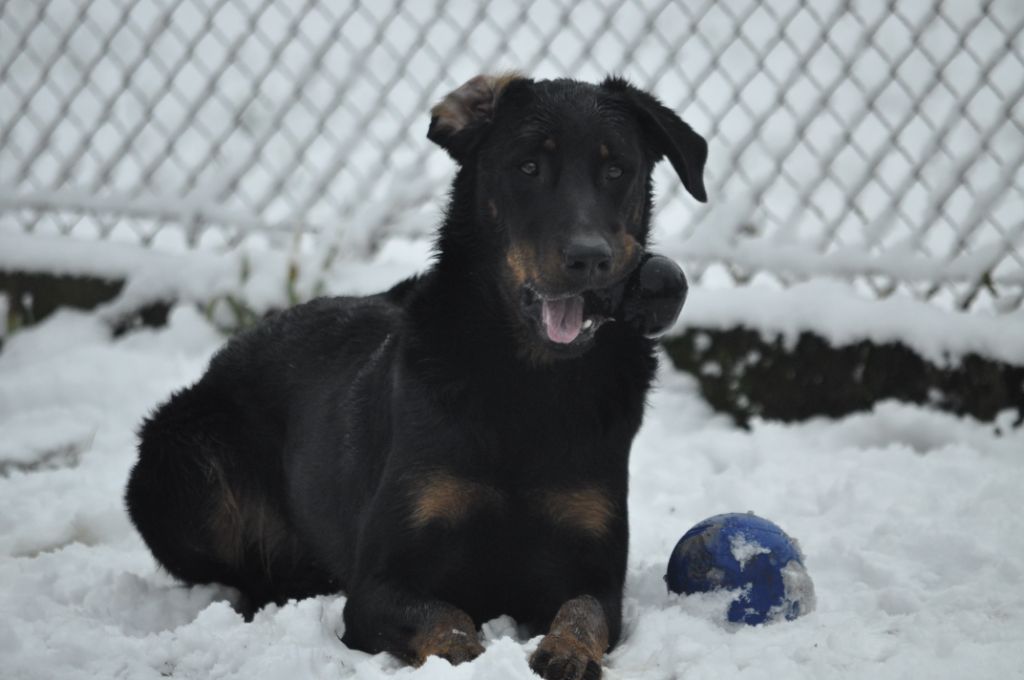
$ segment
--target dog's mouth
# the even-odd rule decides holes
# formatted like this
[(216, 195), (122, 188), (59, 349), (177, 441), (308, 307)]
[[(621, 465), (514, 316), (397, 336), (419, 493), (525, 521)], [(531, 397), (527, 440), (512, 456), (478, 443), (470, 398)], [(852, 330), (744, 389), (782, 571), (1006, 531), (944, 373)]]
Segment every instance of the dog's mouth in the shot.
[(563, 346), (580, 346), (592, 340), (599, 327), (611, 319), (611, 305), (612, 289), (584, 291), (578, 294), (564, 295), (547, 295), (528, 285), (522, 288), (522, 304), (527, 317), (536, 323), (542, 336), (553, 344)]

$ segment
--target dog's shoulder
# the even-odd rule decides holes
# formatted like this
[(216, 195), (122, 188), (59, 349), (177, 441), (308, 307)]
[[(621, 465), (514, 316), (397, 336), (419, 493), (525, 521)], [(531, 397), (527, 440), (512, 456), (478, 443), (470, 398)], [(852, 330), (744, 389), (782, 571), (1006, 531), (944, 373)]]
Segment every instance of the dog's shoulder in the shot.
[(422, 287), (427, 276), (422, 274), (417, 274), (400, 281), (385, 292), (380, 295), (385, 301), (403, 308)]

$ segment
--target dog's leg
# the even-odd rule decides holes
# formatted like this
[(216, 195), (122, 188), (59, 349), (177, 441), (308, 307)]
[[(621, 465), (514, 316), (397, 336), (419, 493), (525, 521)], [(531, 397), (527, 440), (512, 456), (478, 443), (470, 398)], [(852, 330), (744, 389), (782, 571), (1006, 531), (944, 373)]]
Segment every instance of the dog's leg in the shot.
[(568, 600), (562, 605), (551, 624), (549, 630), (530, 659), (530, 667), (535, 673), (548, 680), (598, 680), (601, 676), (601, 663), (604, 653), (617, 638), (621, 624), (621, 602), (619, 598), (610, 598), (605, 603), (590, 595), (585, 595)]
[(476, 658), (483, 652), (473, 620), (467, 613), (442, 601), (422, 598), (397, 587), (385, 584), (368, 585), (353, 588), (344, 611), (346, 630), (342, 641), (349, 646), (373, 653), (388, 652), (413, 665), (421, 665), (429, 656), (436, 655), (456, 664)]

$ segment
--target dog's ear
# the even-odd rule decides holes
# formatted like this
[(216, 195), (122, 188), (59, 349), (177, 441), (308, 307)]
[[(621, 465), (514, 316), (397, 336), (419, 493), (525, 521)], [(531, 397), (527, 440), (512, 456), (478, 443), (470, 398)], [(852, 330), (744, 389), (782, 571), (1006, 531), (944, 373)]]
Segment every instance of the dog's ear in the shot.
[(639, 117), (652, 148), (657, 155), (656, 160), (667, 157), (690, 194), (700, 202), (706, 202), (707, 198), (703, 178), (703, 173), (708, 151), (707, 142), (676, 114), (650, 94), (634, 86), (623, 78), (610, 76), (602, 84), (602, 88), (623, 94)]
[(493, 118), (499, 97), (508, 85), (517, 80), (523, 80), (524, 76), (514, 71), (497, 75), (478, 75), (450, 93), (431, 110), (431, 119), (427, 137), (447, 151), (457, 162), (461, 162), (472, 149), (486, 126)]

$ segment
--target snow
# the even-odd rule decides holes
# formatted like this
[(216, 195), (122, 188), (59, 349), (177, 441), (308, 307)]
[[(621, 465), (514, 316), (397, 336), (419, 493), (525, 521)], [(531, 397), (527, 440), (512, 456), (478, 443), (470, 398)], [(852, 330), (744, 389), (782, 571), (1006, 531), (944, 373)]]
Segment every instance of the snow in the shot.
[[(702, 402), (693, 378), (670, 370), (666, 359), (631, 461), (631, 546), (625, 607), (625, 640), (606, 660), (607, 678), (907, 678), (1024, 678), (1024, 516), (1019, 510), (1019, 490), (1024, 487), (1024, 432), (1007, 418), (988, 425), (915, 406), (884, 402), (867, 414), (789, 424), (755, 421), (749, 430), (738, 429)], [(485, 654), (476, 661), (453, 669), (439, 658), (413, 670), (384, 655), (371, 656), (345, 648), (339, 641), (344, 595), (320, 597), (268, 608), (247, 624), (225, 602), (233, 593), (219, 586), (183, 587), (158, 568), (127, 520), (120, 496), (134, 455), (134, 429), (146, 411), (200, 375), (222, 338), (191, 304), (175, 306), (165, 329), (142, 329), (114, 340), (99, 315), (64, 311), (7, 339), (0, 360), (0, 650), (4, 678), (170, 677), (235, 678), (532, 678), (526, 659), (538, 641), (523, 639), (511, 619), (497, 619), (484, 626)], [(779, 523), (801, 542), (817, 595), (817, 610), (792, 622), (740, 628), (723, 623), (729, 595), (670, 596), (661, 577), (677, 539), (696, 522), (714, 514), (748, 510)], [(387, 251), (394, 261), (425, 256), (421, 249), (397, 247)], [(697, 310), (706, 291), (694, 290), (690, 299)]]
[[(289, 306), (290, 270), (295, 269), (294, 293), (303, 300), (313, 297), (318, 287), (326, 282), (330, 289), (348, 294), (368, 294), (380, 291), (401, 279), (424, 269), (429, 261), (431, 247), (429, 239), (395, 236), (384, 241), (371, 258), (341, 260), (332, 266), (323, 264), (313, 253), (270, 249), (250, 243), (222, 252), (200, 250), (174, 253), (123, 243), (92, 242), (65, 238), (0, 232), (0, 271), (40, 272), (60, 275), (87, 276), (126, 281), (126, 285), (117, 298), (97, 309), (102, 318), (112, 322), (153, 302), (188, 301), (206, 305), (229, 296), (259, 312)], [(0, 312), (7, 302), (0, 294)]]
[(877, 343), (902, 342), (923, 357), (939, 365), (954, 363), (970, 352), (1016, 365), (1024, 364), (1024, 310), (1002, 314), (955, 312), (902, 296), (879, 299), (866, 299), (843, 281), (819, 277), (781, 290), (766, 286), (716, 287), (695, 287), (673, 332), (702, 328), (722, 330), (742, 326), (760, 331), (766, 335), (782, 335), (788, 343), (794, 344), (801, 332), (812, 331), (824, 337), (834, 346), (843, 346), (867, 340)]
[(771, 550), (761, 545), (755, 540), (749, 538), (741, 534), (737, 534), (731, 538), (730, 545), (730, 552), (739, 564), (741, 571), (745, 569), (747, 561), (759, 554), (769, 554)]

